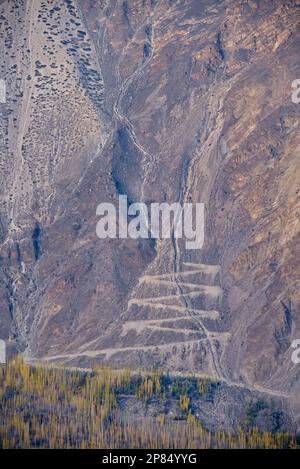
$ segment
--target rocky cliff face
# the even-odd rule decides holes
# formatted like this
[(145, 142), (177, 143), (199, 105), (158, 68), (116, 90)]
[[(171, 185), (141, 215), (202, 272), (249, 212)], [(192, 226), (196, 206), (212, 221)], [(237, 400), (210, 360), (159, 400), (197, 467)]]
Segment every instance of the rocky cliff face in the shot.
[[(300, 337), (299, 186), (300, 106), (291, 101), (291, 82), (300, 77), (299, 56), (300, 2), (296, 1), (188, 0), (184, 1), (134, 0), (121, 1), (24, 0), (0, 3), (1, 77), (7, 82), (7, 102), (1, 105), (0, 177), (1, 181), (0, 230), (1, 253), (0, 316), (1, 336), (13, 350), (22, 350), (29, 359), (45, 359), (83, 366), (102, 361), (112, 366), (153, 367), (181, 372), (191, 370), (217, 377), (230, 386), (256, 390), (288, 399), (296, 411), (300, 382), (300, 365), (293, 365), (291, 343)], [(187, 250), (180, 240), (99, 239), (96, 235), (96, 206), (102, 202), (118, 203), (118, 194), (126, 194), (131, 202), (205, 202), (205, 240), (202, 250)]]

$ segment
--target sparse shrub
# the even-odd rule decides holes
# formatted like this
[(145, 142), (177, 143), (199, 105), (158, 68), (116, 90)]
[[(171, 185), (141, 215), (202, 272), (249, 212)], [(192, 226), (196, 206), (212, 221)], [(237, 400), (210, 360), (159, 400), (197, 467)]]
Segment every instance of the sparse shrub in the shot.
[[(255, 428), (246, 432), (240, 427), (235, 434), (222, 431), (211, 434), (193, 414), (191, 409), (192, 391), (196, 385), (192, 378), (176, 379), (173, 390), (171, 384), (172, 378), (164, 377), (159, 372), (146, 373), (138, 372), (133, 374), (130, 370), (116, 371), (106, 368), (95, 368), (90, 373), (52, 367), (48, 365), (27, 365), (20, 357), (16, 357), (5, 367), (0, 367), (0, 448), (7, 448), (233, 448), (295, 448), (296, 444), (294, 436), (283, 432), (276, 433), (262, 432)], [(186, 390), (178, 398), (184, 417), (174, 416), (174, 419), (166, 419), (165, 414), (159, 414), (155, 419), (142, 415), (133, 420), (124, 415), (118, 405), (118, 396), (124, 389), (145, 400), (152, 399), (168, 399), (175, 389), (176, 396), (179, 391)]]

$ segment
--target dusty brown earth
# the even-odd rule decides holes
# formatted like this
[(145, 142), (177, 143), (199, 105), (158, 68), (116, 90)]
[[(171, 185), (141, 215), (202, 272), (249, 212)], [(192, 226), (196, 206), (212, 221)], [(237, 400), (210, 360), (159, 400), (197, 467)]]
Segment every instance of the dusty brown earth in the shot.
[[(0, 7), (0, 78), (7, 81), (7, 104), (0, 104), (0, 179), (1, 183), (0, 216), (0, 332), (10, 351), (21, 350), (30, 360), (45, 359), (85, 367), (96, 361), (114, 366), (153, 367), (180, 372), (195, 371), (222, 379), (229, 388), (255, 390), (287, 401), (297, 416), (300, 385), (300, 366), (291, 361), (293, 339), (300, 339), (299, 242), (300, 196), (299, 192), (300, 106), (292, 102), (292, 81), (300, 77), (300, 1), (173, 0), (82, 1), (2, 1)], [(96, 238), (96, 206), (103, 201), (117, 203), (119, 194), (126, 194), (131, 202), (205, 202), (205, 241), (202, 250), (186, 250), (184, 242), (173, 240), (103, 240)]]

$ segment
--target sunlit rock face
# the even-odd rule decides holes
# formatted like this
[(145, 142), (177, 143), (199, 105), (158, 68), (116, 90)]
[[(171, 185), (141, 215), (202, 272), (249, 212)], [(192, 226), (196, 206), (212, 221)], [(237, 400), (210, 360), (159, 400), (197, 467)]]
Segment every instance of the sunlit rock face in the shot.
[[(0, 3), (0, 78), (6, 81), (6, 102), (0, 104), (0, 178), (1, 182), (0, 235), (1, 248), (0, 317), (1, 338), (7, 342), (7, 351), (22, 350), (29, 359), (46, 359), (86, 367), (97, 361), (116, 367), (156, 367), (164, 370), (202, 372), (236, 386), (287, 398), (293, 404), (300, 387), (300, 367), (291, 360), (293, 340), (300, 338), (299, 187), (300, 104), (292, 102), (292, 81), (300, 77), (299, 52), (299, 3), (295, 1), (165, 1), (152, 0), (102, 1), (24, 1)], [(119, 194), (126, 194), (130, 202), (205, 203), (205, 238), (202, 250), (187, 250), (184, 240), (99, 239), (96, 234), (96, 207), (103, 202), (118, 203)]]

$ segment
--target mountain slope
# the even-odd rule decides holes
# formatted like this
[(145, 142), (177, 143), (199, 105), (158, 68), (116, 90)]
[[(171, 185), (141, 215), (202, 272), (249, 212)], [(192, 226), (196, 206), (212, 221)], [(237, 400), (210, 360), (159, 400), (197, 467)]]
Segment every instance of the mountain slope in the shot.
[[(170, 1), (26, 1), (1, 3), (1, 77), (7, 81), (7, 104), (1, 104), (1, 214), (0, 233), (1, 249), (0, 318), (1, 336), (12, 350), (23, 351), (29, 360), (48, 359), (86, 367), (97, 361), (115, 366), (154, 367), (181, 372), (190, 370), (202, 372), (235, 386), (287, 397), (297, 414), (300, 368), (291, 361), (291, 341), (300, 337), (299, 308), (299, 143), (299, 107), (291, 101), (291, 82), (299, 76), (299, 1), (290, 1)], [(188, 251), (180, 240), (99, 240), (96, 235), (96, 206), (102, 202), (118, 203), (118, 194), (126, 194), (131, 202), (205, 202), (205, 242), (202, 250)]]

